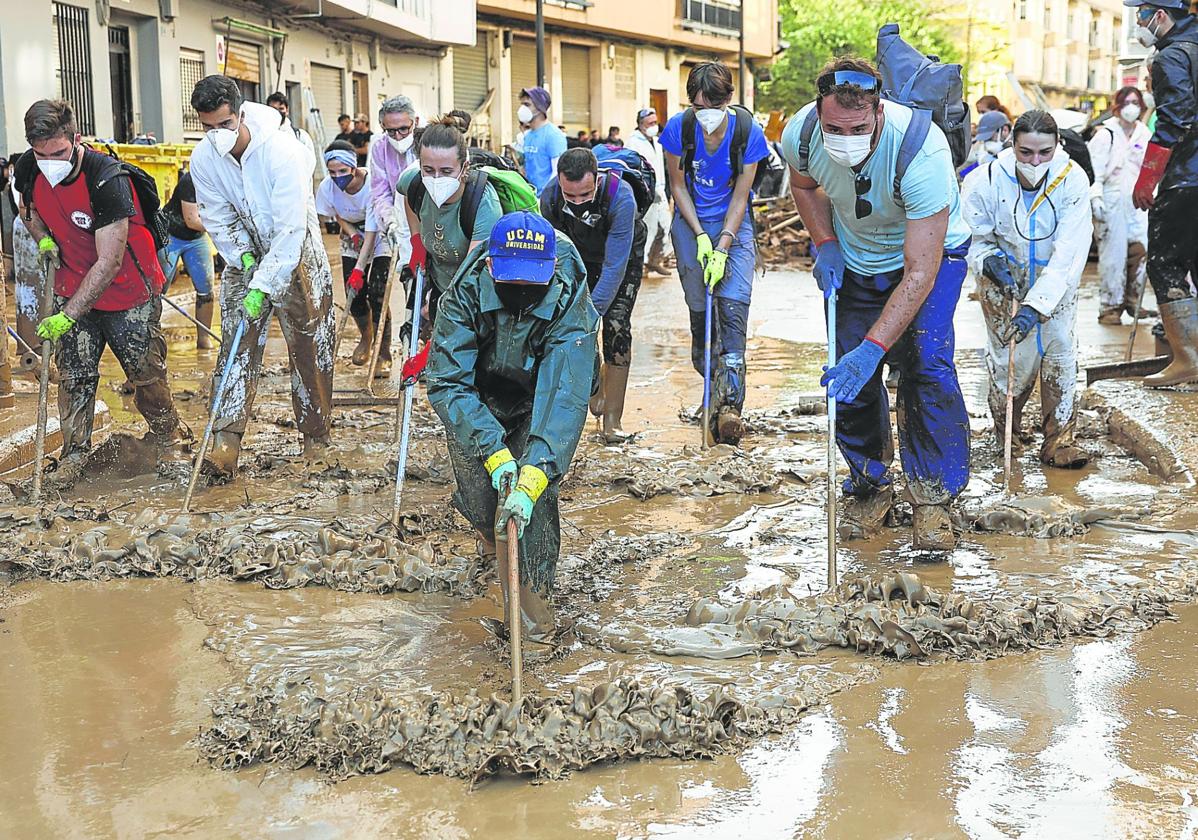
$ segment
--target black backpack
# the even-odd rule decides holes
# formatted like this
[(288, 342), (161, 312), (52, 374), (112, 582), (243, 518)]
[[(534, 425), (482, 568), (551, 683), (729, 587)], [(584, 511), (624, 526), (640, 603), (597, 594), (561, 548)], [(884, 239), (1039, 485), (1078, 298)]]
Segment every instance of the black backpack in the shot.
[(1061, 144), (1070, 158), (1084, 171), (1091, 184), (1093, 184), (1095, 179), (1091, 157), (1086, 143), (1078, 132), (1073, 129), (1059, 129)]
[(468, 151), (468, 160), (471, 166), (475, 168), (483, 166), (489, 166), (499, 170), (518, 172), (519, 170), (512, 161), (489, 150), (472, 146)]
[[(601, 182), (597, 194), (598, 205), (594, 211), (603, 217), (603, 226), (602, 231), (604, 235), (610, 232), (611, 217), (609, 212), (611, 204), (623, 179), (618, 172), (610, 169), (606, 170), (601, 169), (600, 174)], [(556, 230), (564, 231), (563, 222), (564, 198), (557, 180), (555, 179), (550, 182), (542, 196), (546, 201), (542, 201), (542, 209), (550, 212), (546, 217)], [(643, 216), (638, 207), (637, 219)]]
[[(732, 105), (735, 121), (730, 147), (731, 178), (730, 185), (734, 185), (742, 170), (744, 157), (754, 120), (752, 113), (747, 109), (738, 105)], [(681, 130), (682, 138), (682, 155), (679, 164), (686, 177), (687, 189), (691, 189), (691, 176), (697, 147), (696, 134), (697, 117), (694, 108), (684, 111)], [(768, 166), (757, 165), (752, 188), (756, 193), (767, 172)]]

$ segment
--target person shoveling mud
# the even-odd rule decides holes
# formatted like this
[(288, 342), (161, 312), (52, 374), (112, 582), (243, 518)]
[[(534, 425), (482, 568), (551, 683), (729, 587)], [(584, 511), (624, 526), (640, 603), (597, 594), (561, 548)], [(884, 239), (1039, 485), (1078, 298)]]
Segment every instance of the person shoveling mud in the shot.
[(81, 471), (90, 451), (100, 360), (105, 348), (111, 349), (134, 387), (134, 402), (150, 428), (149, 439), (166, 455), (192, 436), (178, 418), (167, 379), (166, 344), (160, 327), (162, 275), (148, 213), (134, 181), (134, 172), (114, 159), (82, 146), (71, 105), (61, 100), (39, 100), (25, 114), (26, 137), (32, 147), (17, 163), (16, 181), (24, 223), (37, 240), (43, 271), (53, 272), (55, 313), (46, 313), (36, 329), (40, 338), (54, 343), (55, 360), (60, 374), (58, 404), (63, 441), (59, 475), (64, 484)]
[[(587, 295), (586, 269), (575, 247), (538, 215), (521, 211), (503, 216), (493, 227), (487, 252), (477, 253), (442, 299), (434, 330), (428, 373), (428, 399), (446, 427), (450, 457), (458, 484), (453, 503), (478, 532), (481, 554), (493, 558), (497, 548), (491, 532), (503, 533), (508, 520), (515, 520), (520, 541), (520, 600), (524, 638), (532, 647), (532, 655), (551, 652), (557, 638), (551, 595), (560, 546), (559, 482), (569, 467), (580, 438), (597, 371), (598, 314)], [(501, 570), (506, 612), (508, 574)], [(497, 494), (514, 487), (500, 506)]]

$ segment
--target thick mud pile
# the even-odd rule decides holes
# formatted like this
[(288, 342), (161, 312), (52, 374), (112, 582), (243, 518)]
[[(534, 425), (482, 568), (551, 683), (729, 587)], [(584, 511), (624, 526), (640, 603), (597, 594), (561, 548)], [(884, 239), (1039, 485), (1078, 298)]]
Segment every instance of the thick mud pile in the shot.
[(720, 444), (705, 451), (687, 446), (669, 459), (648, 451), (627, 453), (614, 449), (591, 450), (577, 457), (571, 471), (571, 483), (596, 487), (611, 486), (620, 487), (636, 498), (644, 500), (663, 495), (705, 497), (729, 494), (752, 494), (776, 490), (782, 481), (778, 472), (769, 461), (751, 452)]
[(15, 578), (34, 576), (55, 580), (97, 580), (128, 577), (177, 577), (191, 581), (207, 578), (256, 581), (269, 588), (284, 589), (315, 585), (351, 592), (442, 592), (460, 595), (478, 594), (489, 572), (477, 558), (451, 551), (445, 538), (408, 542), (396, 535), (389, 523), (374, 530), (337, 521), (326, 523), (289, 516), (260, 515), (255, 518), (233, 514), (176, 516), (146, 514), (126, 522), (111, 520), (103, 514), (63, 504), (57, 508), (12, 510), (0, 522), (0, 570)]

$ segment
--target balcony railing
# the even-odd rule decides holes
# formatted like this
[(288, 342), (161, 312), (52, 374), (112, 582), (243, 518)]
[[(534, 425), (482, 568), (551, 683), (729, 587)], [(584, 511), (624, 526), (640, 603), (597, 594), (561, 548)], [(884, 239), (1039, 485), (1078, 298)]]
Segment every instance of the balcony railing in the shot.
[(722, 35), (735, 36), (739, 33), (742, 13), (740, 6), (711, 0), (681, 0), (681, 15), (683, 27)]

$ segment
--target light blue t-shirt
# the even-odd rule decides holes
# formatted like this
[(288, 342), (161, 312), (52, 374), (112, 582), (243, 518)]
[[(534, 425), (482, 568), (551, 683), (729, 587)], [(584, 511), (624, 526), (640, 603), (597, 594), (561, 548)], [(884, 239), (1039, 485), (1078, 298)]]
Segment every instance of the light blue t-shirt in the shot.
[[(857, 273), (871, 275), (894, 271), (904, 265), (903, 251), (907, 221), (923, 219), (949, 208), (949, 220), (945, 240), (945, 248), (955, 248), (965, 243), (972, 234), (961, 213), (958, 183), (946, 137), (937, 126), (932, 125), (922, 149), (910, 163), (901, 184), (902, 205), (894, 202), (893, 185), (898, 152), (912, 115), (910, 108), (883, 100), (885, 121), (878, 145), (859, 173), (872, 181), (869, 190), (862, 196), (872, 204), (872, 212), (860, 220), (856, 216), (856, 172), (832, 160), (824, 150), (822, 132), (817, 125), (811, 139), (807, 174), (822, 187), (832, 202), (834, 228), (848, 267)], [(783, 154), (789, 164), (797, 170), (801, 130), (807, 114), (816, 106), (811, 102), (788, 121), (782, 140)]]
[[(724, 139), (713, 153), (708, 153), (702, 128), (697, 119), (695, 123), (696, 143), (692, 177), (694, 203), (700, 222), (722, 221), (725, 217), (733, 190), (731, 162), (731, 141), (734, 133), (735, 119), (733, 112), (729, 109)], [(762, 128), (753, 120), (743, 157), (743, 165), (757, 163), (770, 154)], [(661, 146), (667, 152), (680, 157), (683, 153), (682, 126), (685, 111), (671, 117), (660, 139)]]
[(525, 175), (529, 181), (536, 189), (538, 194), (554, 179), (553, 162), (567, 150), (567, 141), (561, 130), (551, 123), (547, 122), (540, 127), (527, 133), (524, 138), (523, 147)]

